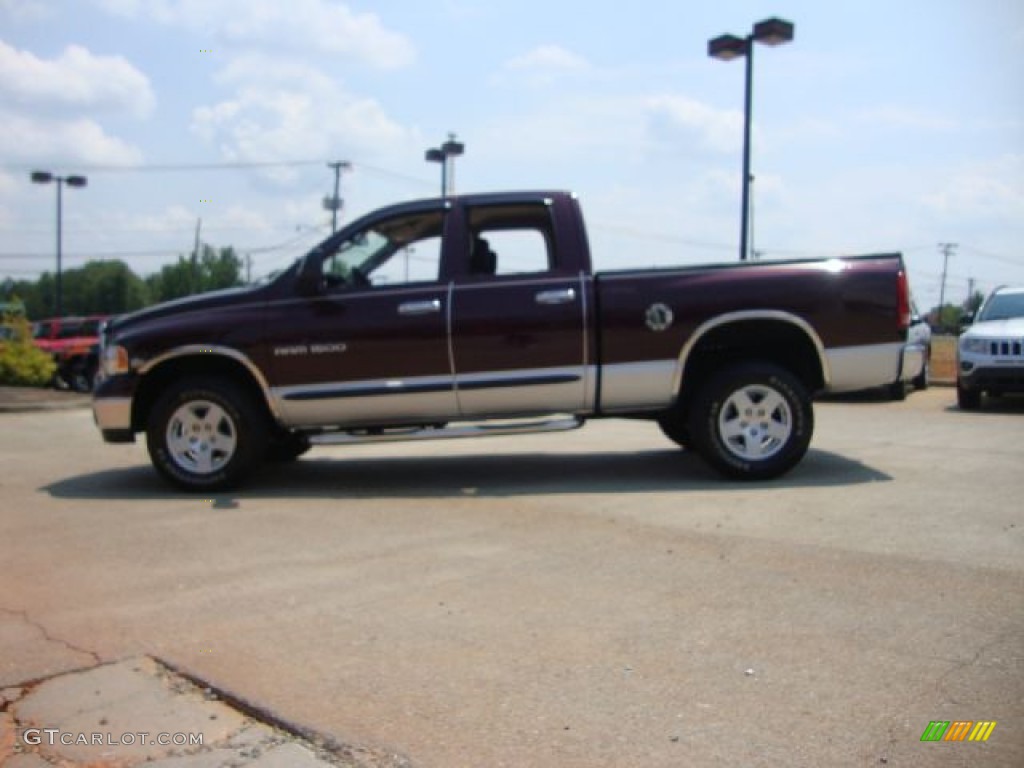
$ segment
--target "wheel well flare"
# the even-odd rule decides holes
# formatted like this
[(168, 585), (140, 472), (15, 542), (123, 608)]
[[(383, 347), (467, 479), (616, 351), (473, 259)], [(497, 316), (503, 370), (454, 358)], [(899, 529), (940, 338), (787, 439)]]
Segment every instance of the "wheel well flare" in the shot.
[(761, 317), (739, 318), (716, 323), (698, 330), (680, 358), (679, 381), (676, 390), (682, 394), (691, 393), (714, 372), (729, 364), (747, 361), (760, 361), (774, 363), (792, 372), (811, 393), (821, 390), (827, 385), (828, 378), (823, 346), (811, 328), (803, 321), (783, 315), (779, 317)]
[(189, 376), (222, 377), (244, 388), (252, 395), (254, 402), (261, 404), (269, 418), (273, 418), (264, 388), (244, 363), (229, 356), (214, 354), (185, 354), (162, 361), (144, 373), (132, 403), (132, 429), (139, 432), (145, 429), (149, 413), (160, 394), (170, 382)]

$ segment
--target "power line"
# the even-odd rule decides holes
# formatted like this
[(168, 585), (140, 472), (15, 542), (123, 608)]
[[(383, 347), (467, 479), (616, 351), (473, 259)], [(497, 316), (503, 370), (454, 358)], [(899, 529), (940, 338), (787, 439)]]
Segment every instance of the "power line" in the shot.
[[(208, 170), (227, 170), (310, 166), (322, 164), (320, 160), (293, 160), (289, 161), (241, 161), (206, 163), (160, 163), (127, 165), (105, 164), (69, 164), (60, 166), (71, 170), (107, 173), (154, 173)], [(16, 171), (28, 171), (39, 164), (20, 164), (0, 165), (1, 170)]]
[[(146, 257), (183, 255), (181, 248), (166, 248), (164, 249), (140, 251), (136, 250), (120, 251), (97, 251), (89, 250), (65, 255), (69, 258), (108, 258), (131, 257)], [(325, 227), (317, 226), (305, 230), (293, 237), (275, 244), (264, 246), (231, 246), (236, 252), (259, 253), (268, 253), (285, 249), (307, 237), (318, 234)], [(52, 253), (4, 253), (0, 252), (0, 259), (22, 260), (29, 259), (51, 259)]]
[(1010, 257), (999, 255), (968, 245), (962, 245), (963, 249), (979, 256), (997, 261), (1014, 266), (1024, 266), (1024, 261)]
[[(192, 162), (146, 163), (131, 165), (103, 164), (75, 164), (59, 165), (70, 170), (94, 173), (159, 173), (195, 171), (247, 170), (252, 169), (308, 167), (323, 165), (324, 160), (316, 160), (299, 159), (297, 160), (265, 161), (239, 161), (196, 163)], [(350, 162), (351, 167), (374, 174), (404, 181), (425, 187), (434, 185), (428, 180), (366, 163)], [(14, 172), (23, 172), (30, 171), (38, 167), (38, 163), (0, 164), (0, 170)]]

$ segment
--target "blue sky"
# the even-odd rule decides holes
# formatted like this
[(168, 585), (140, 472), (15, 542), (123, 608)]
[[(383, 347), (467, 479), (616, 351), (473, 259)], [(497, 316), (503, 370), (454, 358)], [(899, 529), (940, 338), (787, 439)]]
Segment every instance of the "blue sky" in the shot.
[(561, 187), (580, 193), (598, 268), (735, 261), (738, 246), (743, 64), (707, 58), (707, 39), (726, 32), (744, 34), (760, 19), (777, 15), (796, 23), (796, 40), (787, 46), (755, 49), (753, 245), (768, 258), (899, 250), (905, 252), (920, 305), (937, 303), (942, 265), (938, 242), (960, 244), (949, 264), (947, 298), (964, 299), (971, 277), (983, 291), (1003, 282), (1024, 283), (1024, 6), (1019, 0), (864, 0), (856, 3), (723, 1), (716, 3), (409, 0), (0, 0), (0, 277), (30, 278), (54, 267), (54, 189), (29, 183), (32, 168), (89, 175), (89, 187), (65, 191), (63, 252), (69, 269), (91, 258), (121, 258), (144, 275), (190, 250), (199, 217), (203, 241), (251, 255), (254, 277), (284, 266), (330, 230), (321, 202), (333, 184), (327, 161), (351, 161), (342, 183), (346, 220), (382, 204), (437, 194), (440, 170), (422, 157), (454, 130), (467, 147), (455, 170), (457, 192)]

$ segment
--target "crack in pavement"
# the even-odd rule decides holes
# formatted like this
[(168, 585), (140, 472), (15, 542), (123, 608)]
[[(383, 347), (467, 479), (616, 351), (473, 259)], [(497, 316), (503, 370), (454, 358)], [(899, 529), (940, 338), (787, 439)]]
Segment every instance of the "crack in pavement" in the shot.
[(15, 610), (0, 606), (0, 613), (6, 614), (20, 620), (40, 633), (46, 641), (60, 645), (72, 652), (89, 657), (92, 660), (94, 667), (104, 663), (103, 659), (95, 652), (84, 648), (64, 639), (52, 635), (43, 624), (31, 618), (26, 610)]

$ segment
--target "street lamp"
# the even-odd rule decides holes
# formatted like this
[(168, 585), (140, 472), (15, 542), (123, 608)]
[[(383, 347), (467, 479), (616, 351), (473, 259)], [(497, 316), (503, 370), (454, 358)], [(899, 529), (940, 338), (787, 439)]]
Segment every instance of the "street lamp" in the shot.
[(746, 58), (743, 160), (740, 259), (742, 261), (747, 259), (749, 197), (750, 193), (750, 148), (753, 58), (754, 42), (775, 46), (792, 41), (794, 36), (794, 25), (790, 22), (777, 18), (770, 18), (755, 24), (752, 33), (744, 38), (728, 35), (720, 36), (709, 41), (708, 46), (708, 53), (710, 57), (726, 61), (741, 57)]
[(55, 316), (59, 317), (63, 316), (62, 307), (62, 188), (65, 183), (71, 187), (81, 188), (87, 186), (87, 177), (78, 175), (60, 176), (47, 171), (33, 171), (30, 178), (33, 183), (44, 184), (55, 182), (57, 186), (56, 251)]
[(465, 144), (456, 141), (455, 133), (448, 133), (448, 140), (438, 148), (428, 149), (425, 154), (425, 160), (429, 162), (436, 162), (441, 164), (441, 197), (449, 197), (454, 191), (454, 158), (463, 154), (465, 149)]

